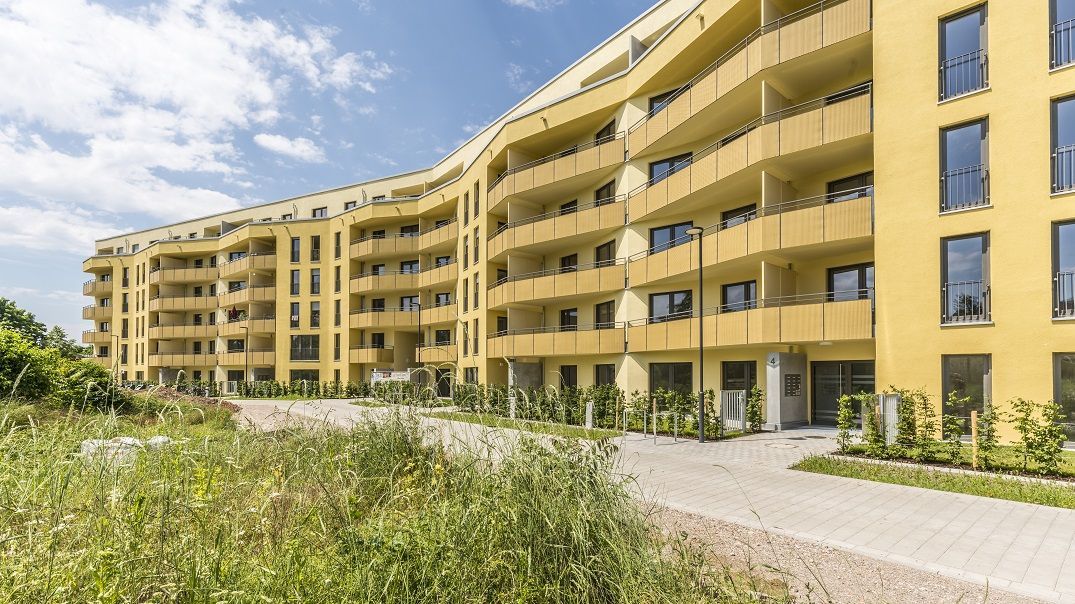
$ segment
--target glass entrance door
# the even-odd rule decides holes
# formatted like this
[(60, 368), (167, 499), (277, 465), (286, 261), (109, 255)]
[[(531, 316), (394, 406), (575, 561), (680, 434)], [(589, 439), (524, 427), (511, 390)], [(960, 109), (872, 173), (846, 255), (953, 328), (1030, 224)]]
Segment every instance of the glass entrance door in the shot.
[(812, 386), (813, 418), (814, 424), (835, 425), (838, 411), (838, 401), (841, 396), (864, 392), (873, 393), (875, 386), (874, 361), (826, 361), (812, 363)]

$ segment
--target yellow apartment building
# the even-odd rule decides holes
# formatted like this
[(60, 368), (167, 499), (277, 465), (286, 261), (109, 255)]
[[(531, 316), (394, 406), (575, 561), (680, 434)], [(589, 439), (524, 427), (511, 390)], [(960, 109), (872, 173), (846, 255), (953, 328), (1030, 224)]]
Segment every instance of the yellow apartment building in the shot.
[(626, 390), (765, 388), (770, 426), (834, 422), (839, 395), (889, 386), (924, 387), (940, 401), (950, 391), (969, 396), (973, 407), (1016, 397), (1063, 400), (1070, 418), (1075, 405), (1075, 99), (1075, 0), (662, 0), (430, 168), (105, 239), (84, 263), (91, 303), (82, 315), (96, 327), (83, 335), (100, 359), (131, 380), (260, 379), (369, 380), (372, 370), (436, 366), (445, 395), (453, 381), (530, 386), (616, 383)]

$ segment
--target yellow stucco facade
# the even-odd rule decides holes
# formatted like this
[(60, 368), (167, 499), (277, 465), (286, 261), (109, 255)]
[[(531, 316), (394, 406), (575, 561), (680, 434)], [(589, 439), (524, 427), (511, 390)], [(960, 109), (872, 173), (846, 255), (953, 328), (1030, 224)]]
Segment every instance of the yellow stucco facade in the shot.
[[(129, 379), (172, 380), (180, 370), (203, 379), (294, 378), (369, 380), (370, 371), (438, 364), (458, 380), (520, 385), (617, 383), (627, 391), (667, 386), (699, 388), (698, 345), (702, 338), (705, 388), (738, 389), (757, 383), (768, 391), (771, 424), (832, 421), (838, 394), (888, 386), (923, 387), (940, 399), (945, 388), (992, 401), (1053, 398), (1060, 356), (1075, 346), (1058, 289), (1064, 267), (1053, 226), (1075, 217), (1064, 176), (1057, 181), (1055, 101), (1075, 91), (1075, 74), (1054, 51), (1057, 19), (1049, 1), (972, 3), (944, 0), (664, 0), (429, 169), (101, 240), (83, 268), (94, 277), (83, 288), (95, 301), (83, 314), (97, 325), (83, 338)], [(954, 165), (964, 151), (944, 129), (986, 119), (978, 164)], [(988, 232), (983, 254), (966, 256), (967, 242), (949, 247), (947, 238)], [(972, 28), (965, 16), (976, 10), (979, 48), (954, 56)], [(782, 396), (798, 406), (772, 418)]]

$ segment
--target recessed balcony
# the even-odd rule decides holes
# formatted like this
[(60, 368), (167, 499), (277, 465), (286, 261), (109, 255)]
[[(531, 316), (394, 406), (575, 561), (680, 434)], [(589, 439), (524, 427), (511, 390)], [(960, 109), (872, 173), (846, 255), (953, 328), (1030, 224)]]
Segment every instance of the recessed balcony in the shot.
[(275, 364), (275, 351), (272, 349), (251, 349), (248, 351), (229, 351), (218, 355), (218, 364), (224, 366), (271, 366)]
[(217, 296), (213, 295), (192, 296), (178, 295), (172, 296), (157, 296), (150, 299), (149, 306), (149, 311), (181, 311), (204, 310), (215, 310), (218, 306)]
[(429, 346), (420, 346), (416, 347), (416, 362), (423, 364), (452, 363), (457, 362), (457, 345), (453, 342), (442, 342)]
[(150, 284), (169, 283), (189, 283), (213, 281), (219, 278), (218, 267), (162, 268), (151, 268), (148, 278)]
[(102, 344), (106, 345), (110, 343), (113, 335), (111, 332), (105, 331), (85, 330), (82, 334), (82, 342), (85, 344)]
[(82, 308), (82, 318), (86, 320), (91, 320), (95, 321), (112, 319), (113, 306), (103, 306), (89, 305)]
[(418, 249), (419, 233), (410, 233), (388, 234), (370, 235), (350, 241), (350, 258), (362, 258), (380, 256), (388, 256), (402, 254), (414, 254)]
[(565, 300), (576, 297), (623, 290), (625, 286), (626, 264), (622, 259), (554, 269), (511, 276), (493, 283), (489, 288), (488, 303), (490, 308), (498, 308), (523, 303), (534, 303), (552, 299)]
[(419, 272), (419, 286), (422, 288), (429, 288), (444, 284), (454, 284), (458, 277), (459, 265), (454, 259), (447, 263), (424, 268)]
[[(705, 347), (816, 343), (823, 342), (866, 340), (873, 338), (873, 309), (872, 290), (860, 290), (852, 292), (836, 292), (769, 298), (750, 303), (749, 308), (731, 310), (720, 308), (707, 309), (701, 318)], [(687, 312), (676, 315), (631, 321), (627, 330), (628, 352), (635, 353), (698, 349), (698, 312)]]
[(619, 354), (625, 353), (625, 332), (623, 323), (608, 323), (600, 325), (560, 326), (510, 330), (489, 335), (487, 342), (487, 356), (491, 358), (514, 357), (534, 357)]
[(221, 279), (226, 278), (245, 275), (252, 271), (272, 271), (276, 269), (276, 255), (272, 252), (258, 253), (249, 254), (237, 259), (219, 265), (219, 275)]
[(425, 230), (420, 234), (418, 243), (420, 251), (431, 251), (435, 249), (446, 248), (453, 248), (458, 237), (458, 225), (456, 217), (452, 217), (433, 227)]
[(457, 309), (454, 301), (440, 306), (423, 307), (421, 311), (421, 321), (423, 325), (429, 325), (448, 322), (455, 321), (457, 317)]
[(715, 189), (714, 185), (752, 166), (771, 159), (788, 156), (868, 134), (872, 131), (872, 83), (866, 83), (839, 92), (829, 96), (775, 112), (754, 120), (631, 191), (628, 198), (628, 214), (632, 223), (682, 200), (698, 199)]
[(110, 295), (113, 290), (113, 282), (111, 279), (107, 280), (101, 280), (91, 279), (83, 283), (83, 295), (99, 297)]
[(156, 367), (173, 367), (177, 368), (188, 367), (211, 367), (217, 364), (217, 353), (150, 353), (148, 365)]
[[(871, 30), (871, 13), (870, 0), (825, 0), (784, 16), (754, 31), (682, 86), (670, 97), (629, 128), (629, 150), (632, 158), (647, 152), (658, 142), (685, 124), (709, 121), (719, 110), (718, 101), (760, 72), (841, 43)], [(831, 56), (819, 57), (814, 65), (837, 64)], [(689, 126), (683, 136), (691, 136)]]
[(397, 308), (371, 309), (352, 311), (349, 321), (349, 326), (356, 329), (369, 328), (384, 328), (413, 327), (417, 326), (418, 318), (417, 309), (413, 310)]
[(151, 339), (172, 339), (195, 338), (215, 338), (218, 334), (218, 326), (214, 324), (203, 324), (191, 324), (153, 325), (149, 328), (148, 334)]
[(350, 293), (362, 293), (407, 290), (417, 290), (419, 281), (419, 271), (381, 271), (362, 273), (351, 277), (349, 289)]
[[(492, 259), (498, 258), (508, 251), (514, 249), (538, 247), (545, 244), (549, 247), (569, 245), (573, 238), (595, 235), (606, 232), (611, 232), (626, 224), (625, 204), (626, 196), (622, 195), (566, 209), (562, 209), (510, 222), (499, 228), (493, 234), (488, 243), (489, 254)], [(541, 250), (533, 250), (539, 254)]]
[[(755, 254), (794, 250), (829, 244), (847, 244), (873, 236), (873, 186), (835, 194), (812, 197), (764, 207), (749, 215), (706, 227), (702, 240), (703, 267), (708, 268)], [(634, 287), (672, 278), (690, 275), (698, 269), (698, 245), (692, 242), (690, 236), (685, 236), (653, 249), (630, 256), (628, 267), (629, 284)]]
[(256, 285), (254, 286), (241, 286), (227, 292), (219, 295), (219, 306), (223, 308), (239, 304), (247, 304), (251, 302), (272, 302), (276, 300), (275, 287), (266, 285)]
[(512, 196), (529, 193), (558, 184), (550, 194), (571, 190), (576, 177), (601, 174), (623, 164), (625, 157), (625, 135), (621, 132), (586, 144), (575, 146), (542, 158), (508, 169), (488, 186), (489, 210), (494, 209), (504, 200)]
[(348, 358), (349, 363), (356, 364), (389, 364), (394, 362), (394, 350), (392, 346), (358, 345), (360, 346), (352, 346), (349, 351)]

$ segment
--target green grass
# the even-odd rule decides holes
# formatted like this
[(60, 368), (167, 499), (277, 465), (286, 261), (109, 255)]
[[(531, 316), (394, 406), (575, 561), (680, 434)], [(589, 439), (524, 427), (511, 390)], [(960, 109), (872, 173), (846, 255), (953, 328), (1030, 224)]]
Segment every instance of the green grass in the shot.
[(829, 475), (980, 496), (1061, 508), (1075, 509), (1075, 486), (1062, 483), (1049, 484), (1036, 481), (1027, 481), (1001, 475), (971, 474), (948, 472), (926, 466), (914, 467), (874, 463), (855, 459), (826, 456), (816, 456), (803, 459), (793, 469)]
[[(990, 469), (1002, 473), (1023, 473), (1023, 458), (1020, 450), (1017, 446), (1006, 445), (998, 447), (991, 465)], [(968, 469), (972, 469), (972, 449), (970, 445), (965, 443), (960, 449), (959, 454), (954, 460), (946, 452), (946, 445), (938, 444), (934, 453), (926, 457), (923, 461), (930, 463), (950, 464)], [(1064, 450), (1061, 454), (1059, 466), (1061, 476), (1070, 477), (1075, 477), (1075, 451)], [(865, 445), (852, 445), (849, 449), (849, 453), (856, 455), (864, 455), (866, 451)], [(1027, 466), (1027, 474), (1036, 474), (1039, 466), (1031, 459)], [(892, 458), (904, 461), (916, 461), (901, 455), (896, 455)]]
[(496, 415), (465, 412), (440, 411), (427, 414), (430, 418), (464, 422), (477, 424), (489, 427), (515, 429), (534, 433), (592, 440), (621, 437), (623, 433), (618, 431), (599, 429), (587, 429), (583, 427), (556, 423), (512, 419)]
[[(585, 448), (569, 441), (549, 447), (527, 437), (498, 452), (496, 464), (483, 463), (470, 452), (446, 449), (412, 417), (396, 414), (349, 430), (297, 428), (268, 433), (239, 429), (218, 409), (183, 404), (161, 405), (144, 414), (52, 413), (31, 423), (14, 421), (27, 410), (0, 402), (0, 602), (362, 602), (663, 603), (756, 601), (751, 592), (760, 588), (786, 600), (789, 594), (764, 582), (708, 564), (706, 554), (677, 535), (663, 535), (614, 472), (614, 447), (609, 443)], [(76, 456), (81, 440), (128, 435), (143, 438), (159, 434), (175, 439), (171, 447), (139, 454), (129, 465), (109, 464)]]

